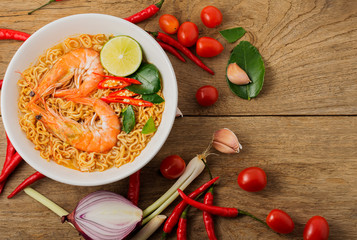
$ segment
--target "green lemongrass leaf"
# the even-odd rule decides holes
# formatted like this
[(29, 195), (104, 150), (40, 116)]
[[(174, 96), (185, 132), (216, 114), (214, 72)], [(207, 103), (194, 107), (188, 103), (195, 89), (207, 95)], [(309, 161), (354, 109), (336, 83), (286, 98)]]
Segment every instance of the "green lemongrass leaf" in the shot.
[(196, 161), (192, 161), (192, 159), (187, 166), (183, 174), (177, 179), (175, 183), (171, 188), (167, 190), (165, 194), (163, 195), (152, 204), (143, 211), (143, 218), (147, 217), (148, 216), (159, 207), (163, 205), (162, 204), (176, 192), (177, 192), (177, 190), (191, 175), (196, 167)]
[(138, 70), (132, 75), (128, 77), (136, 79), (142, 83), (143, 84), (137, 85), (133, 84), (125, 88), (133, 92), (140, 94), (152, 94), (157, 92), (161, 89), (161, 85), (160, 76), (159, 72), (155, 65), (146, 63), (142, 63)]
[(132, 104), (124, 109), (122, 113), (123, 117), (123, 130), (127, 133), (129, 133), (134, 129), (136, 121), (135, 120), (135, 113), (133, 109)]
[(160, 227), (167, 217), (164, 215), (157, 215), (152, 219), (143, 227), (141, 228), (139, 232), (130, 239), (132, 240), (138, 240), (147, 239)]
[(167, 192), (158, 200), (153, 204), (152, 203), (151, 209), (155, 209), (156, 206), (156, 210), (149, 215), (147, 214), (150, 212), (145, 209), (143, 213), (143, 218), (142, 225), (148, 222), (157, 215), (159, 214), (176, 199), (179, 195), (177, 188), (181, 189), (182, 191), (195, 179), (201, 174), (205, 167), (204, 162), (197, 156), (191, 160), (187, 166), (185, 172)]
[(241, 98), (249, 100), (257, 96), (261, 90), (263, 86), (264, 81), (265, 69), (263, 60), (258, 50), (253, 45), (246, 41), (242, 41), (232, 50), (227, 66), (232, 63), (236, 63), (246, 72), (250, 79), (251, 83), (244, 85), (238, 85), (234, 84), (225, 76), (229, 86), (232, 92)]
[(151, 116), (147, 121), (142, 130), (142, 133), (145, 134), (149, 134), (155, 132), (157, 130), (153, 119)]
[[(34, 199), (39, 202), (52, 211), (56, 214), (61, 217), (69, 214), (66, 210), (62, 208), (58, 205), (49, 199), (32, 188), (30, 187), (26, 187), (24, 190), (25, 193)], [(67, 223), (74, 227), (70, 222)]]
[(240, 27), (235, 27), (237, 28), (226, 29), (218, 32), (230, 43), (233, 43), (242, 37), (243, 37), (246, 32), (244, 28)]
[(164, 99), (162, 97), (155, 93), (156, 94), (150, 94), (142, 95), (143, 100), (145, 100), (155, 104), (158, 104), (164, 102)]

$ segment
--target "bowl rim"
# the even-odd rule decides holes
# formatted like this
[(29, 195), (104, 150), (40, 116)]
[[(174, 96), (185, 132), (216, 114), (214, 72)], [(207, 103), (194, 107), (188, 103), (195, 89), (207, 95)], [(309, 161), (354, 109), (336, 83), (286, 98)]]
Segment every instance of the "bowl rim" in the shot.
[[(5, 72), (1, 95), (1, 110), (4, 127), (9, 139), (12, 143), (16, 150), (31, 167), (48, 177), (59, 182), (71, 185), (82, 186), (97, 186), (115, 182), (125, 178), (144, 167), (148, 163), (151, 161), (160, 150), (166, 141), (171, 131), (174, 122), (178, 99), (178, 92), (177, 81), (175, 73), (171, 63), (167, 55), (155, 39), (150, 36), (146, 31), (136, 25), (118, 17), (105, 14), (91, 13), (86, 13), (82, 14), (76, 14), (57, 19), (43, 26), (36, 31), (21, 45), (12, 58)], [(158, 138), (152, 151), (146, 153), (145, 160), (136, 163), (133, 167), (132, 163), (127, 163), (119, 168), (129, 165), (129, 170), (118, 176), (105, 179), (96, 177), (96, 181), (89, 182), (87, 181), (78, 182), (69, 178), (63, 178), (48, 170), (42, 162), (39, 164), (31, 160), (31, 158), (24, 150), (21, 146), (21, 142), (13, 131), (10, 126), (15, 121), (6, 116), (8, 107), (5, 103), (5, 100), (9, 94), (6, 90), (10, 84), (8, 79), (11, 71), (13, 71), (14, 65), (25, 49), (32, 44), (32, 39), (33, 39), (50, 29), (57, 24), (68, 21), (81, 20), (92, 17), (97, 18), (107, 18), (110, 20), (116, 21), (119, 23), (132, 25), (131, 27), (142, 34), (147, 35), (148, 39), (158, 50), (167, 68), (168, 73), (172, 79), (173, 86), (170, 85), (170, 98), (173, 98), (174, 109), (168, 109), (165, 103), (165, 109), (163, 115), (167, 109), (168, 112), (165, 121), (166, 127), (161, 129), (163, 118), (155, 134), (150, 140), (147, 146), (143, 149), (138, 158), (156, 136), (158, 131), (160, 130), (160, 138)], [(60, 165), (61, 167), (83, 174), (98, 174), (102, 175), (113, 169), (120, 169), (113, 167), (102, 172), (83, 172), (64, 167), (65, 166)], [(66, 38), (72, 35), (62, 35)], [(20, 113), (19, 109), (17, 107), (18, 117)], [(44, 159), (42, 158), (44, 164), (48, 162)], [(40, 55), (43, 53), (38, 53), (37, 60)], [(57, 43), (51, 43), (53, 46)], [(17, 118), (16, 123), (20, 120)]]

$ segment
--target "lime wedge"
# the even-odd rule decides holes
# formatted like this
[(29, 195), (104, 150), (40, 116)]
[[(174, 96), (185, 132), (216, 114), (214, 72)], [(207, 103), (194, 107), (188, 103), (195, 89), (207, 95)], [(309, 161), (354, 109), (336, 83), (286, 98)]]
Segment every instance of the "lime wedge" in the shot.
[(127, 76), (135, 72), (139, 67), (142, 61), (142, 52), (141, 47), (137, 41), (130, 37), (126, 36), (118, 36), (109, 40), (103, 47), (100, 53), (101, 62), (104, 68), (110, 73), (116, 76)]

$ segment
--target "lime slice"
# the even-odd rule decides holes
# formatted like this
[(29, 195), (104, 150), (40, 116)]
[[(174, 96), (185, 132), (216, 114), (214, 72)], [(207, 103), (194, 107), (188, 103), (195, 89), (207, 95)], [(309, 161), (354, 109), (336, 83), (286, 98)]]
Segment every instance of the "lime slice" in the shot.
[(104, 68), (110, 73), (116, 76), (127, 76), (135, 72), (139, 67), (142, 61), (142, 52), (141, 47), (137, 41), (130, 37), (126, 36), (118, 36), (109, 40), (103, 47), (100, 53), (101, 62)]

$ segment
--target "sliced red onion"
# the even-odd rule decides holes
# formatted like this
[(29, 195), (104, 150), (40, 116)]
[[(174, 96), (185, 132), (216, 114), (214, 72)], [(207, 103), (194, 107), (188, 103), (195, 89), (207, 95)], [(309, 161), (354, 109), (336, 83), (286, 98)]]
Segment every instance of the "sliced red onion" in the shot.
[(143, 214), (141, 209), (134, 205), (129, 200), (118, 194), (107, 191), (98, 191), (88, 195), (81, 200), (73, 212), (66, 216), (62, 217), (62, 222), (67, 221), (71, 222), (82, 235), (85, 239), (116, 240), (123, 239), (133, 232), (136, 227), (141, 225), (142, 217)]

